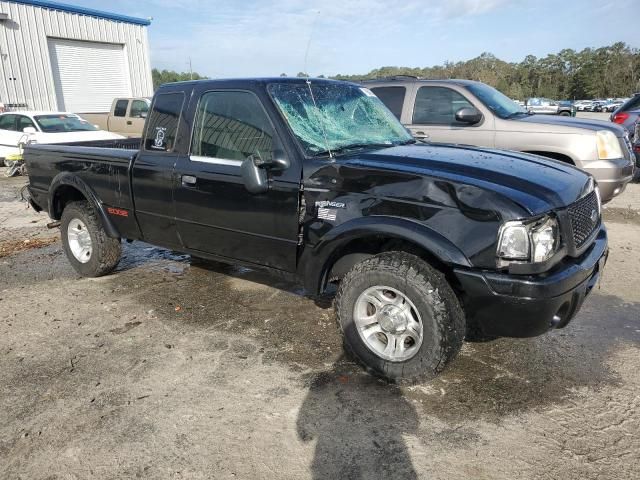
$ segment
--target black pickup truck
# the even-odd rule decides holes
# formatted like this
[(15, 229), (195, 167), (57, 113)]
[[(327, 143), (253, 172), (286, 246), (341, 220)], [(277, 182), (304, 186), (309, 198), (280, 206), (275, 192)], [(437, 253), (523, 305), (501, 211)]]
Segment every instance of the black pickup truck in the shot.
[(119, 262), (122, 240), (140, 240), (203, 258), (269, 269), (296, 279), (312, 294), (322, 294), (330, 284), (338, 284), (335, 307), (346, 350), (370, 371), (391, 381), (425, 379), (438, 374), (457, 354), (465, 336), (533, 336), (567, 325), (599, 278), (608, 252), (606, 230), (601, 220), (599, 190), (592, 177), (567, 164), (531, 155), (465, 146), (418, 143), (369, 89), (353, 84), (326, 80), (278, 78), (187, 82), (163, 85), (154, 97), (139, 150), (76, 146), (32, 145), (25, 152), (32, 206), (60, 222), (63, 246), (71, 265), (83, 276), (107, 275)]

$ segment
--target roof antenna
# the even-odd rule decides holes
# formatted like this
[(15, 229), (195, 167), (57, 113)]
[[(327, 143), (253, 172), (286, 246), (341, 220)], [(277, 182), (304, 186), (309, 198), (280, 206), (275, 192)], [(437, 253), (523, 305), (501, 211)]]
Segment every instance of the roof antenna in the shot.
[[(307, 69), (308, 65), (308, 55), (310, 48), (312, 39), (316, 24), (321, 12), (317, 10), (316, 16), (311, 27), (311, 29), (305, 53), (304, 66), (303, 74), (306, 75), (306, 83), (310, 93), (311, 98), (314, 104), (314, 107), (319, 111), (311, 85), (309, 74)], [(322, 121), (320, 121), (320, 126), (326, 149), (328, 153), (330, 162), (335, 160), (329, 144), (324, 125)]]
[(307, 71), (308, 65), (308, 55), (310, 48), (314, 31), (319, 17), (321, 12), (318, 10), (312, 24), (307, 45), (305, 52), (303, 73), (309, 78), (308, 69)]

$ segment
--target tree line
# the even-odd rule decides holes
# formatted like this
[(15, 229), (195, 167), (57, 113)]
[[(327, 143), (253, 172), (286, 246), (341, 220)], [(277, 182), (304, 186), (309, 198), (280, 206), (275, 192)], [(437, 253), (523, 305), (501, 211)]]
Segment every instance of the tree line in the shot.
[[(580, 51), (565, 48), (556, 54), (550, 54), (540, 59), (530, 54), (520, 62), (507, 62), (499, 59), (490, 53), (484, 53), (470, 60), (457, 62), (446, 62), (442, 65), (420, 68), (389, 66), (378, 68), (362, 75), (337, 75), (331, 78), (342, 80), (357, 81), (388, 77), (396, 75), (409, 75), (432, 79), (458, 78), (476, 80), (489, 84), (512, 98), (522, 100), (531, 97), (546, 97), (556, 99), (582, 99), (627, 97), (640, 90), (640, 49), (631, 47), (623, 42), (617, 42), (610, 46), (598, 48), (586, 48)], [(185, 80), (208, 78), (196, 73), (152, 69), (154, 89), (163, 83)], [(300, 71), (296, 76), (301, 77), (308, 75)], [(284, 72), (280, 76), (288, 76)]]
[(446, 62), (442, 65), (420, 68), (387, 66), (375, 69), (364, 75), (335, 75), (336, 79), (356, 81), (388, 77), (396, 75), (409, 75), (432, 79), (458, 78), (476, 80), (489, 84), (512, 98), (523, 100), (530, 97), (546, 97), (556, 99), (583, 99), (627, 97), (640, 90), (640, 49), (631, 47), (621, 41), (610, 46), (598, 48), (586, 48), (580, 51), (565, 48), (556, 54), (550, 54), (540, 59), (530, 54), (521, 62), (504, 62), (488, 52), (470, 60), (458, 62)]

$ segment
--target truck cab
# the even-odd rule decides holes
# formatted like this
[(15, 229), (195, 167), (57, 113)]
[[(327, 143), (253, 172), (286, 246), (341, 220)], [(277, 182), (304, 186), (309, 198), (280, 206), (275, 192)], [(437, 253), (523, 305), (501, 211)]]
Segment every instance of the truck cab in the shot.
[(113, 100), (109, 113), (83, 113), (79, 115), (96, 125), (100, 129), (108, 131), (127, 137), (141, 137), (143, 131), (146, 118), (150, 107), (151, 99), (144, 97), (135, 97), (131, 98), (117, 98)]

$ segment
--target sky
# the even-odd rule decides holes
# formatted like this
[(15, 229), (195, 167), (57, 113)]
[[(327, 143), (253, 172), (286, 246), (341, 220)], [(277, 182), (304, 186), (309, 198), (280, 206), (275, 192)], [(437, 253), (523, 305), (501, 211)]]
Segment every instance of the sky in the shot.
[(640, 33), (637, 29), (637, 15), (640, 10), (640, 0), (406, 0), (398, 2), (391, 0), (136, 0), (60, 0), (64, 2), (116, 13), (152, 19), (149, 32), (152, 68), (188, 71), (190, 57), (194, 71), (212, 78), (229, 77), (292, 75), (304, 70), (313, 76), (364, 73), (382, 66), (424, 67), (474, 58), (484, 52), (489, 52), (506, 61), (521, 61), (528, 53), (539, 57), (568, 48), (579, 50), (588, 47), (599, 47), (622, 41), (640, 48)]

